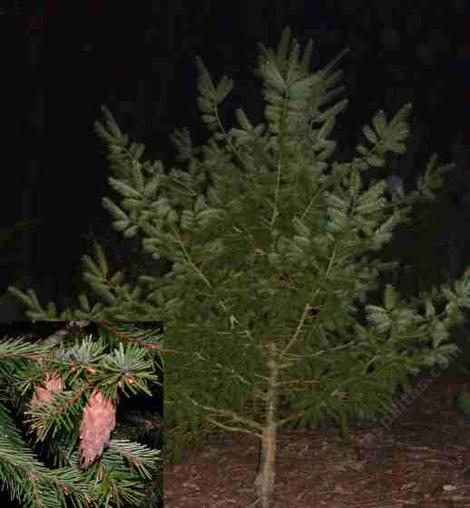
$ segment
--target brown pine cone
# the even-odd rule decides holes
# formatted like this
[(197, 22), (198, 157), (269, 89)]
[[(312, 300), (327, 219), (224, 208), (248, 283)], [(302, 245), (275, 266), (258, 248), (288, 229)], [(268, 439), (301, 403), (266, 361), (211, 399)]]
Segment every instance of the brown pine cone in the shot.
[(115, 415), (116, 409), (114, 401), (108, 397), (107, 400), (99, 389), (95, 389), (92, 394), (85, 407), (80, 427), (80, 464), (82, 468), (86, 468), (97, 458), (102, 454), (104, 447), (108, 444), (112, 430), (114, 429), (116, 422)]
[(60, 372), (56, 372), (51, 374), (48, 374), (44, 382), (40, 386), (36, 386), (32, 397), (30, 401), (31, 406), (36, 406), (41, 403), (50, 401), (54, 393), (63, 392), (63, 385), (62, 378)]

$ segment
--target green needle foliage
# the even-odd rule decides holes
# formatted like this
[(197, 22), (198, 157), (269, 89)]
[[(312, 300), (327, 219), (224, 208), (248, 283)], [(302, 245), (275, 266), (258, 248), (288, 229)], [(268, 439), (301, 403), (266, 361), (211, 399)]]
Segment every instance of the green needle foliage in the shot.
[[(464, 319), (460, 309), (470, 306), (470, 284), (466, 278), (409, 302), (399, 296), (392, 285), (380, 286), (380, 274), (399, 265), (379, 261), (380, 249), (392, 240), (395, 226), (411, 221), (412, 204), (434, 198), (452, 164), (441, 164), (433, 154), (413, 192), (389, 194), (384, 177), (390, 156), (405, 153), (411, 104), (406, 104), (391, 117), (380, 110), (363, 129), (364, 139), (358, 144), (352, 161), (338, 163), (333, 160), (336, 144), (331, 138), (337, 117), (347, 105), (336, 66), (345, 51), (322, 69), (310, 73), (311, 40), (303, 53), (286, 28), (276, 52), (261, 45), (257, 75), (262, 81), (262, 94), (265, 102), (264, 123), (255, 125), (241, 108), (234, 111), (239, 127), (226, 130), (218, 108), (234, 86), (226, 76), (215, 84), (199, 56), (196, 61), (199, 72), (199, 108), (210, 135), (207, 145), (194, 149), (187, 128), (175, 132), (170, 138), (176, 146), (181, 167), (165, 172), (161, 161), (143, 160), (144, 147), (123, 134), (109, 111), (103, 107), (104, 123), (95, 123), (97, 133), (107, 145), (111, 175), (108, 180), (115, 197), (103, 197), (103, 206), (111, 213), (113, 227), (126, 238), (141, 236), (143, 251), (173, 264), (163, 277), (141, 273), (137, 280), (127, 282), (123, 272), (109, 272), (103, 249), (97, 245), (94, 258), (84, 256), (84, 278), (98, 298), (95, 302), (80, 293), (78, 307), (61, 312), (61, 319), (78, 318), (164, 321), (165, 330), (165, 437), (174, 452), (189, 435), (215, 427), (255, 434), (261, 438), (262, 450), (257, 488), (260, 499), (268, 499), (274, 482), (272, 463), (276, 429), (282, 425), (312, 427), (325, 417), (336, 420), (344, 436), (350, 416), (366, 418), (389, 411), (397, 385), (425, 365), (446, 364), (456, 348), (449, 340), (449, 329)], [(10, 290), (26, 303), (31, 319), (55, 319), (58, 313), (52, 303), (44, 310), (33, 291)], [(369, 301), (373, 293), (382, 295), (382, 301)]]
[[(142, 506), (146, 498), (146, 488), (159, 477), (161, 459), (159, 450), (128, 440), (125, 435), (112, 435), (103, 452), (89, 465), (83, 466), (80, 461), (78, 445), (81, 439), (80, 431), (86, 405), (93, 391), (98, 389), (119, 407), (124, 399), (141, 392), (151, 395), (150, 385), (159, 381), (155, 373), (155, 354), (151, 351), (159, 342), (145, 334), (122, 329), (120, 335), (110, 340), (109, 326), (114, 330), (117, 326), (106, 324), (107, 334), (79, 336), (73, 333), (65, 334), (60, 344), (50, 338), (34, 343), (23, 337), (6, 337), (0, 343), (0, 480), (3, 490), (9, 491), (11, 498), (20, 502), (22, 506), (34, 508), (65, 507), (113, 507)], [(40, 404), (32, 404), (32, 396), (38, 387), (45, 386), (46, 373), (60, 377), (63, 388), (51, 392), (51, 398)], [(99, 414), (95, 412), (95, 422), (103, 413), (103, 409)]]

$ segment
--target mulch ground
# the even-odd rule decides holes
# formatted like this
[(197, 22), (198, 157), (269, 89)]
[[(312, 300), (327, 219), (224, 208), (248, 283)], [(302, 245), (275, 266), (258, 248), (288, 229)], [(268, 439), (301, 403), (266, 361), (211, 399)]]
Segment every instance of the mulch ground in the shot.
[[(317, 431), (279, 431), (276, 473), (276, 490), (272, 508), (406, 508), (410, 507), (431, 508), (470, 507), (470, 421), (456, 405), (455, 396), (461, 390), (470, 388), (469, 377), (453, 377), (444, 372), (437, 375), (421, 374), (414, 379), (412, 391), (406, 402), (403, 395), (396, 395), (395, 401), (399, 409), (387, 427), (380, 423), (351, 423), (348, 440), (342, 442), (333, 427), (324, 425)], [(207, 441), (203, 449), (186, 453), (183, 463), (165, 463), (165, 508), (256, 508), (254, 487), (260, 442), (250, 436), (231, 434), (217, 436)]]

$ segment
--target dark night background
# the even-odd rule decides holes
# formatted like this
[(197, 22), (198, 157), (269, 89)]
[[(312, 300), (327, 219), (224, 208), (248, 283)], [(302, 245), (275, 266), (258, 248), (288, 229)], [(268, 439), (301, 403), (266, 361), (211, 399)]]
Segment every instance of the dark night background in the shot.
[[(405, 179), (405, 190), (410, 191), (433, 151), (445, 162), (455, 160), (459, 165), (447, 189), (448, 194), (437, 214), (436, 229), (422, 250), (425, 257), (430, 251), (441, 252), (438, 262), (456, 276), (469, 258), (465, 227), (469, 212), (470, 171), (467, 155), (469, 132), (463, 124), (468, 112), (466, 99), (468, 42), (464, 39), (465, 14), (463, 0), (435, 1), (366, 0), (278, 1), (257, 0), (252, 2), (182, 1), (114, 2), (103, 0), (64, 1), (48, 0), (33, 2), (12, 1), (5, 3), (0, 16), (3, 57), (1, 119), (3, 130), (0, 249), (0, 320), (19, 319), (22, 306), (3, 293), (9, 284), (36, 289), (40, 301), (73, 302), (73, 284), (81, 281), (80, 256), (91, 251), (91, 234), (98, 238), (103, 231), (111, 243), (104, 245), (111, 262), (122, 260), (115, 247), (127, 244), (109, 234), (109, 215), (101, 206), (102, 195), (110, 194), (106, 181), (108, 175), (104, 146), (93, 131), (93, 121), (101, 118), (100, 105), (105, 104), (116, 117), (122, 130), (147, 146), (146, 157), (161, 159), (168, 171), (175, 163), (175, 152), (168, 136), (174, 129), (187, 125), (196, 144), (206, 143), (207, 135), (197, 108), (197, 75), (193, 56), (200, 55), (215, 81), (225, 74), (234, 79), (235, 87), (221, 108), (226, 128), (234, 125), (234, 108), (242, 106), (254, 124), (262, 122), (261, 82), (252, 73), (258, 62), (257, 42), (276, 49), (283, 27), (288, 24), (303, 49), (309, 38), (315, 41), (312, 70), (324, 65), (347, 45), (352, 49), (341, 62), (349, 105), (335, 126), (338, 157), (350, 155), (363, 126), (380, 107), (391, 115), (408, 100), (414, 104), (410, 152), (393, 171)], [(411, 239), (403, 235), (402, 246)]]

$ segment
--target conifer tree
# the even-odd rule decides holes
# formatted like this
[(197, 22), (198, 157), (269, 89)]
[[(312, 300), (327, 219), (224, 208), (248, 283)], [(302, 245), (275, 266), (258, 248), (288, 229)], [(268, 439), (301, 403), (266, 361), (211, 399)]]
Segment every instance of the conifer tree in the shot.
[(27, 336), (5, 336), (0, 343), (0, 478), (2, 485), (21, 506), (38, 508), (75, 506), (82, 507), (157, 506), (156, 499), (153, 505), (144, 504), (148, 495), (147, 490), (157, 491), (157, 486), (152, 484), (158, 477), (161, 464), (160, 452), (138, 442), (132, 442), (121, 432), (116, 436), (117, 413), (125, 398), (142, 391), (149, 393), (151, 383), (157, 382), (152, 351), (159, 343), (155, 338), (129, 325), (119, 331), (118, 335), (108, 333), (117, 326), (101, 322), (99, 333), (77, 334), (78, 326), (87, 326), (88, 321), (70, 323), (44, 339), (38, 336), (33, 324)]
[[(455, 351), (447, 330), (464, 319), (460, 308), (470, 306), (470, 285), (466, 278), (413, 299), (400, 298), (392, 285), (381, 286), (380, 274), (397, 266), (398, 262), (381, 264), (378, 253), (392, 238), (397, 223), (412, 224), (412, 204), (435, 197), (451, 164), (441, 164), (433, 154), (414, 192), (387, 192), (387, 156), (405, 153), (411, 105), (406, 104), (390, 118), (380, 110), (363, 129), (364, 138), (351, 161), (338, 163), (332, 160), (336, 145), (331, 136), (337, 116), (347, 106), (336, 65), (345, 51), (319, 71), (309, 73), (312, 40), (300, 56), (300, 46), (285, 28), (276, 52), (261, 45), (257, 75), (262, 79), (266, 121), (255, 126), (241, 108), (234, 112), (240, 127), (225, 129), (219, 106), (230, 92), (234, 82), (225, 76), (215, 84), (199, 56), (195, 59), (199, 72), (199, 109), (211, 136), (205, 147), (193, 148), (188, 129), (176, 131), (171, 138), (178, 149), (178, 162), (186, 167), (165, 172), (161, 161), (143, 161), (144, 145), (129, 141), (107, 109), (103, 108), (105, 123), (96, 122), (96, 130), (107, 146), (111, 172), (108, 182), (118, 197), (103, 197), (103, 204), (113, 217), (113, 227), (127, 238), (141, 235), (143, 250), (157, 259), (171, 260), (170, 272), (158, 277), (142, 273), (135, 282), (125, 282), (124, 272), (109, 273), (103, 249), (96, 245), (95, 259), (84, 256), (84, 277), (100, 300), (93, 303), (84, 293), (79, 296), (79, 307), (62, 311), (61, 319), (150, 319), (163, 321), (165, 334), (165, 423), (173, 432), (164, 434), (174, 449), (187, 433), (215, 427), (254, 434), (260, 438), (261, 454), (255, 489), (263, 507), (269, 506), (275, 479), (276, 432), (283, 425), (311, 427), (326, 418), (334, 418), (344, 436), (350, 416), (371, 419), (390, 410), (397, 385), (425, 365), (445, 364)], [(30, 318), (57, 318), (56, 308), (43, 309), (34, 293), (11, 289), (28, 304)]]

